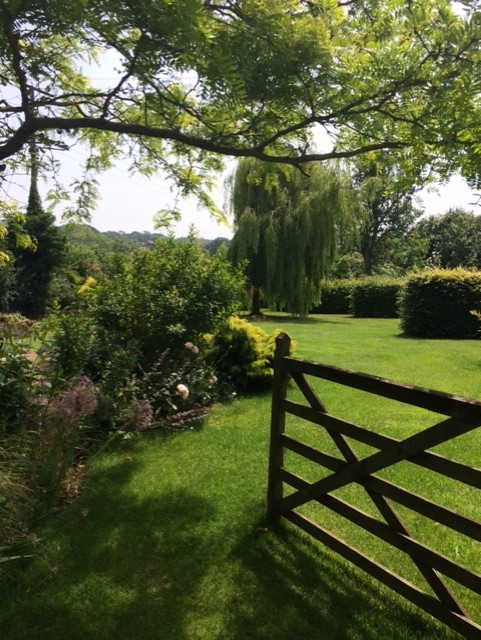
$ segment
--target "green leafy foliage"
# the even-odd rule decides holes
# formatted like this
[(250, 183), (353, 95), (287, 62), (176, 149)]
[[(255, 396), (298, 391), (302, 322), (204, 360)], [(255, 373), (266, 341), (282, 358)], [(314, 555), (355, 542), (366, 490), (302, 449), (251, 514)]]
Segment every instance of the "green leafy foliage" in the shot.
[(28, 320), (17, 314), (1, 314), (0, 319), (0, 405), (3, 409), (0, 413), (0, 433), (18, 433), (29, 423), (32, 417), (36, 412), (36, 401), (44, 391), (39, 381), (40, 372), (38, 367), (33, 349), (33, 342), (37, 336), (31, 331)]
[(42, 512), (54, 505), (62, 493), (67, 472), (85, 451), (84, 418), (92, 413), (96, 403), (93, 386), (87, 378), (59, 382), (55, 369), (39, 352), (35, 345), (45, 340), (43, 329), (18, 314), (0, 314), (0, 402), (2, 409), (0, 420), (0, 542), (13, 542), (24, 537), (27, 524), (33, 513)]
[(389, 318), (393, 318), (398, 317), (398, 300), (401, 289), (404, 283), (403, 279), (377, 277), (371, 277), (358, 280), (354, 282), (352, 289), (351, 310), (354, 317)]
[(232, 387), (239, 390), (251, 390), (271, 382), (273, 375), (273, 362), (275, 347), (275, 339), (281, 330), (276, 330), (269, 334), (259, 327), (254, 326), (244, 319), (233, 316), (210, 338), (208, 344), (208, 359), (212, 364), (217, 373), (219, 384)]
[(136, 353), (138, 366), (145, 370), (167, 349), (182, 350), (184, 342), (200, 343), (204, 333), (211, 332), (220, 325), (236, 306), (244, 280), (239, 270), (235, 270), (221, 255), (212, 257), (200, 248), (192, 237), (189, 242), (179, 243), (172, 239), (160, 241), (152, 251), (140, 251), (116, 278), (98, 285), (93, 314), (98, 333), (98, 355), (101, 361), (115, 347)]
[(273, 309), (284, 309), (294, 314), (305, 316), (320, 296), (320, 279), (324, 277), (336, 254), (338, 231), (340, 226), (348, 227), (350, 218), (347, 203), (349, 192), (344, 175), (334, 167), (314, 166), (307, 176), (294, 169), (280, 165), (267, 165), (251, 160), (241, 160), (232, 178), (230, 202), (235, 224), (235, 234), (231, 244), (231, 253), (234, 263), (247, 260), (246, 273), (253, 292), (252, 315), (260, 315), (259, 293), (260, 289), (267, 305)]
[(353, 171), (353, 183), (359, 200), (358, 247), (363, 257), (365, 276), (376, 272), (376, 268), (391, 257), (393, 241), (403, 238), (423, 212), (415, 206), (414, 193), (421, 188), (427, 179), (419, 167), (415, 167), (409, 154), (378, 152), (365, 154), (352, 161)]
[[(66, 313), (60, 313), (53, 319), (51, 353), (56, 355), (57, 369), (63, 378), (83, 374), (91, 376), (101, 391), (100, 410), (104, 424), (110, 428), (138, 402), (149, 402), (157, 423), (176, 412), (209, 404), (216, 395), (215, 389), (210, 382), (213, 372), (203, 359), (204, 334), (214, 332), (236, 308), (244, 285), (244, 277), (238, 269), (234, 269), (221, 253), (211, 256), (197, 245), (193, 237), (181, 244), (171, 239), (159, 241), (153, 249), (137, 251), (130, 262), (124, 262), (115, 278), (94, 284), (79, 294), (77, 304)], [(185, 399), (176, 391), (179, 384), (187, 385), (189, 391)], [(196, 349), (190, 350), (184, 345), (192, 345)]]
[(433, 269), (411, 275), (407, 280), (400, 297), (400, 310), (401, 324), (404, 331), (408, 336), (439, 338), (478, 338), (478, 324), (471, 311), (481, 309), (481, 273), (458, 268), (453, 270)]
[[(479, 173), (479, 79), (474, 71), (479, 63), (480, 24), (478, 4), (472, 3), (460, 16), (449, 0), (426, 0), (415, 5), (388, 0), (365, 3), (287, 0), (214, 3), (191, 0), (120, 2), (109, 0), (11, 2), (5, 2), (1, 10), (0, 51), (3, 82), (11, 88), (12, 98), (3, 105), (0, 155), (18, 165), (29, 142), (34, 136), (40, 149), (66, 148), (79, 138), (93, 147), (83, 180), (74, 184), (81, 197), (76, 210), (91, 206), (96, 187), (90, 172), (105, 169), (123, 152), (131, 158), (134, 167), (150, 175), (159, 166), (176, 179), (183, 194), (197, 193), (205, 205), (215, 208), (208, 194), (209, 170), (219, 170), (219, 161), (212, 153), (292, 163), (341, 158), (375, 150), (409, 150), (408, 162), (432, 163), (445, 153), (450, 162), (437, 164), (446, 173), (459, 164), (475, 182)], [(84, 62), (99, 59), (99, 52), (115, 56), (118, 71), (107, 86), (89, 82), (90, 69)], [(329, 132), (362, 132), (354, 142), (341, 135), (334, 149), (314, 154), (309, 144), (315, 123)]]
[(458, 267), (475, 268), (479, 269), (481, 265), (481, 219), (473, 213), (458, 208), (454, 208), (441, 215), (428, 217), (420, 221), (413, 230), (412, 236), (424, 242), (424, 260), (426, 264), (436, 267), (451, 269)]
[(333, 266), (329, 271), (328, 278), (343, 280), (358, 278), (364, 276), (364, 261), (361, 253), (357, 251), (352, 251), (350, 247), (346, 248), (341, 247)]

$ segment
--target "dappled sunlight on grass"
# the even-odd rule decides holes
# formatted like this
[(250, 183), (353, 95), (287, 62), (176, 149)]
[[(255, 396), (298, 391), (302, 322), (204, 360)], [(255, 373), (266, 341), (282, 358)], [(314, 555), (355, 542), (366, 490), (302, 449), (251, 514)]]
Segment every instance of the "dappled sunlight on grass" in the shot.
[[(34, 559), (4, 566), (0, 586), (4, 591), (0, 613), (0, 637), (4, 640), (230, 640), (294, 640), (453, 640), (459, 636), (432, 620), (287, 523), (265, 521), (270, 404), (269, 393), (220, 404), (200, 424), (168, 434), (151, 432), (116, 441), (90, 462), (85, 493), (66, 510), (54, 513), (35, 528), (40, 540)], [(288, 320), (281, 326), (298, 342), (298, 355), (387, 377), (392, 369), (395, 378), (410, 381), (424, 365), (413, 366), (414, 351), (434, 362), (444, 354), (448, 376), (443, 378), (437, 370), (424, 381), (428, 387), (435, 378), (445, 387), (461, 392), (463, 385), (473, 389), (475, 384), (459, 371), (476, 370), (478, 343), (457, 341), (441, 353), (397, 338), (395, 321), (352, 321), (339, 315), (339, 324), (319, 321), (304, 323)], [(391, 402), (388, 408), (368, 394), (347, 395), (320, 382), (318, 390), (329, 409), (399, 438), (429, 425), (423, 413)], [(343, 523), (325, 508), (308, 506), (301, 511), (316, 517), (322, 526), (333, 527), (339, 536), (374, 554), (377, 560), (396, 567), (410, 580), (417, 570), (370, 536), (359, 535), (355, 526)], [(425, 541), (451, 553), (465, 555), (472, 564), (480, 556), (476, 544), (462, 549), (448, 531), (416, 521), (400, 508), (401, 516)], [(420, 493), (433, 490), (435, 498), (443, 497), (444, 488), (406, 462), (385, 476), (398, 482), (408, 466), (407, 484)], [(290, 416), (287, 430), (332, 455), (340, 455), (322, 430)], [(349, 487), (338, 494), (374, 516), (377, 512), (361, 487)], [(314, 481), (327, 472), (290, 454), (287, 458), (300, 474)], [(479, 434), (473, 434), (455, 446), (456, 457), (478, 450)], [(448, 503), (456, 507), (456, 492), (449, 483)], [(470, 515), (479, 515), (479, 508), (468, 496)], [(356, 452), (368, 456), (370, 447), (355, 443)], [(393, 347), (404, 345), (398, 353)], [(289, 392), (296, 397), (294, 385)]]

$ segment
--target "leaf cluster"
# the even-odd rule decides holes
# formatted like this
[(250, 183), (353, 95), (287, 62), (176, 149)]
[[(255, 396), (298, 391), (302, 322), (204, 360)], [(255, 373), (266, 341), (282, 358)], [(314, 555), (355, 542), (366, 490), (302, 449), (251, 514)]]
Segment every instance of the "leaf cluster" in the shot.
[(250, 159), (246, 159), (240, 162), (232, 180), (231, 193), (231, 206), (235, 223), (235, 234), (231, 244), (231, 254), (234, 262), (248, 261), (246, 271), (250, 284), (255, 287), (262, 287), (266, 302), (272, 309), (285, 309), (293, 314), (306, 315), (311, 307), (319, 300), (321, 279), (325, 276), (336, 254), (340, 227), (347, 229), (351, 223), (349, 202), (351, 194), (346, 176), (335, 167), (326, 167), (319, 164), (310, 166), (308, 174), (284, 165), (266, 165)]
[[(272, 0), (235, 0), (225, 3), (197, 0), (25, 0), (4, 0), (0, 8), (0, 81), (8, 90), (0, 100), (0, 156), (16, 164), (33, 137), (45, 152), (85, 141), (93, 149), (88, 171), (105, 168), (118, 156), (129, 156), (134, 167), (148, 173), (162, 168), (188, 193), (199, 195), (205, 205), (215, 210), (205, 187), (210, 172), (220, 169), (219, 156), (248, 157), (296, 165), (311, 161), (350, 157), (374, 150), (409, 150), (414, 163), (424, 165), (445, 158), (440, 168), (445, 174), (460, 166), (474, 182), (478, 173), (481, 18), (477, 6), (459, 16), (448, 0), (428, 0), (420, 4), (383, 0), (346, 4), (328, 0)], [(334, 148), (323, 151), (312, 150), (312, 132), (317, 125), (337, 138)], [(113, 77), (100, 82), (92, 78), (95, 61), (113, 61)]]

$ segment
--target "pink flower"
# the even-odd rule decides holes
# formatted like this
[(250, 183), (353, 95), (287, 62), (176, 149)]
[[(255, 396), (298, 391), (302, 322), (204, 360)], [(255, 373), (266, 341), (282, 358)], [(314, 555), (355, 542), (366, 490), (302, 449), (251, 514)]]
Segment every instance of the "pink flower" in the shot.
[(139, 430), (144, 430), (149, 428), (153, 421), (153, 408), (147, 400), (141, 398), (141, 400), (134, 398), (124, 413), (124, 419), (127, 427)]
[(184, 345), (185, 348), (189, 350), (192, 350), (194, 348), (194, 344), (191, 342), (186, 342)]
[(95, 396), (95, 391), (93, 383), (87, 376), (79, 376), (71, 379), (67, 384), (65, 388), (51, 403), (47, 409), (47, 414), (51, 420), (76, 420), (93, 414), (97, 407), (97, 400)]
[(183, 384), (178, 384), (176, 388), (177, 391), (184, 401), (188, 398), (189, 394), (189, 390), (187, 386)]
[(192, 349), (192, 353), (197, 354), (199, 353), (199, 347), (198, 347), (195, 345), (193, 345)]

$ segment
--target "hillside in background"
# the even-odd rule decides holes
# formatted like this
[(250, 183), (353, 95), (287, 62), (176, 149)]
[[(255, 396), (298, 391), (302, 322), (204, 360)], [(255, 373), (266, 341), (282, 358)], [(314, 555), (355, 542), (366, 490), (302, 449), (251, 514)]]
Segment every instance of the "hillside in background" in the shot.
[[(114, 251), (129, 252), (133, 251), (139, 247), (150, 247), (156, 240), (167, 237), (163, 234), (146, 231), (139, 232), (109, 231), (102, 232), (87, 224), (72, 223), (68, 223), (59, 227), (67, 238), (71, 242), (85, 246), (98, 251)], [(198, 241), (210, 254), (215, 254), (223, 242), (229, 244), (230, 240), (227, 238), (219, 237), (214, 239), (209, 239), (199, 238)], [(188, 238), (178, 238), (179, 242), (185, 241)]]

